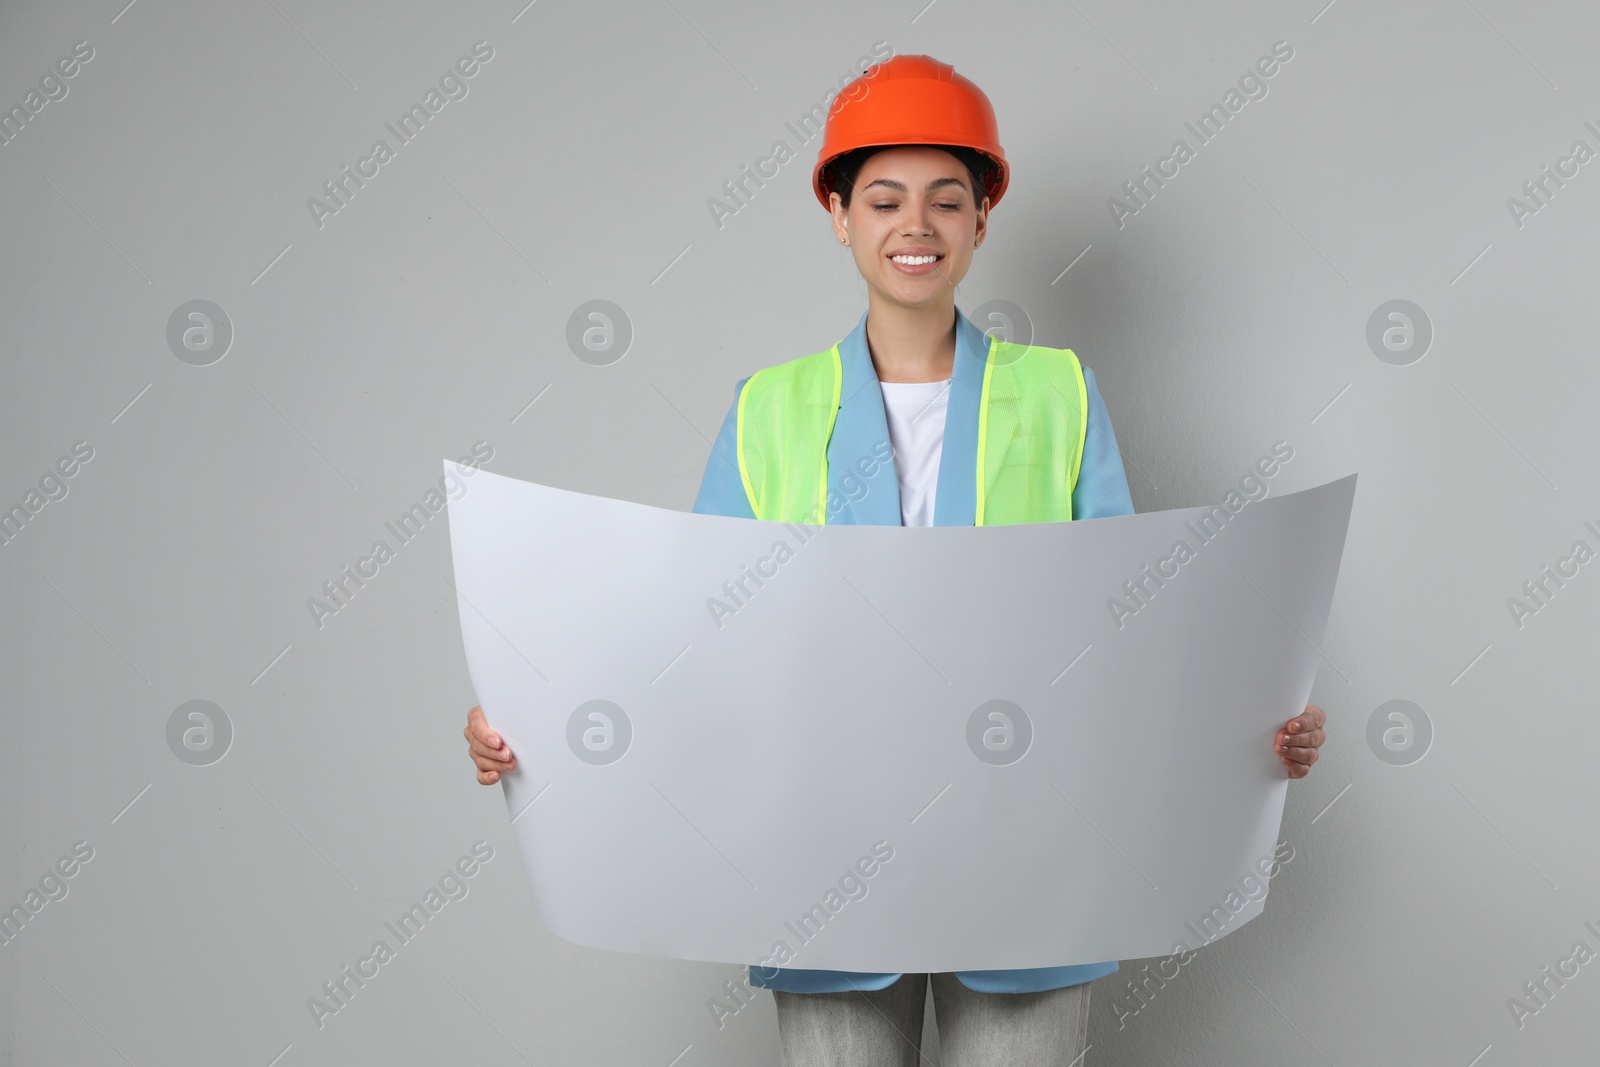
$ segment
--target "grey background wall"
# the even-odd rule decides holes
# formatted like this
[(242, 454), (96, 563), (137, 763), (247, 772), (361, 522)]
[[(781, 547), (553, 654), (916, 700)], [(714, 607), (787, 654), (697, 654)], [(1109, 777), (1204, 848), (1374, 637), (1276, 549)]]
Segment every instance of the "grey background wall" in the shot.
[[(696, 1), (379, 4), (109, 2), (0, 7), (0, 105), (25, 109), (0, 147), (1, 507), (25, 509), (0, 550), (4, 606), (0, 904), (47, 900), (0, 950), (0, 1048), (12, 1064), (778, 1063), (772, 1000), (765, 994), (718, 1029), (706, 1005), (741, 968), (625, 956), (564, 944), (538, 922), (498, 792), (475, 784), (459, 733), (473, 699), (460, 646), (442, 515), (403, 544), (386, 527), (437, 487), (441, 460), (492, 449), (487, 469), (587, 492), (687, 510), (737, 377), (833, 343), (857, 322), (866, 293), (807, 186), (817, 146), (790, 128), (874, 50), (934, 54), (974, 79), (994, 100), (1015, 177), (958, 305), (1021, 308), (1040, 343), (1071, 347), (1098, 373), (1140, 512), (1212, 502), (1279, 439), (1294, 446), (1274, 493), (1362, 475), (1315, 701), (1331, 714), (1324, 760), (1290, 792), (1282, 837), (1295, 848), (1260, 919), (1206, 950), (1141, 1003), (1127, 992), (1140, 962), (1095, 986), (1089, 1064), (1572, 1064), (1593, 1059), (1600, 965), (1566, 962), (1578, 941), (1599, 952), (1600, 866), (1594, 843), (1600, 492), (1594, 457), (1596, 223), (1600, 221), (1600, 95), (1593, 5), (1472, 0), (1217, 5), (993, 2), (749, 5)], [(481, 840), (494, 852), (451, 903), (335, 1016), (318, 1026), (305, 1004)], [(568, 319), (596, 298), (622, 308), (633, 338), (592, 363), (568, 346)], [(1278, 42), (1293, 52), (1205, 145), (1188, 129)], [(317, 620), (307, 602), (381, 538), (396, 554), (336, 614)], [(478, 42), (482, 60), (409, 144), (387, 130)], [(781, 142), (796, 154), (719, 225), (707, 203)], [(384, 139), (394, 152), (341, 207), (319, 219), (306, 204)], [(1182, 138), (1194, 155), (1141, 203), (1122, 190)], [(1548, 565), (1569, 575), (1540, 606), (1522, 592)], [(1523, 988), (1547, 966), (1578, 972), (1535, 1002)], [(181, 737), (195, 700), (212, 703), (212, 736)]]

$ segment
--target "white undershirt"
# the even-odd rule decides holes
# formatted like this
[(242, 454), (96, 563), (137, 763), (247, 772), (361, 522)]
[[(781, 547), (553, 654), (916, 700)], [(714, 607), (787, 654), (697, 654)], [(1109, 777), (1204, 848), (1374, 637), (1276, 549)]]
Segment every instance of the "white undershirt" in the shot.
[(950, 380), (919, 383), (892, 383), (880, 381), (900, 492), (902, 520), (905, 526), (932, 526), (935, 509), (935, 498), (948, 403)]

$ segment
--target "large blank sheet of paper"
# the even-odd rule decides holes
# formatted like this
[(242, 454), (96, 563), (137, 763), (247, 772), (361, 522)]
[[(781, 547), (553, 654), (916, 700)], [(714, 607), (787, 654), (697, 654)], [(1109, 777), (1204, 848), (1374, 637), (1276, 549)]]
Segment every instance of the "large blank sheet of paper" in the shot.
[(1288, 495), (1090, 521), (982, 527), (803, 526), (673, 511), (518, 480), (445, 462), (467, 488), (448, 504), (455, 587), (470, 678), (487, 717), (519, 757), (501, 785), (539, 915), (556, 935), (585, 946), (698, 960), (858, 971), (916, 972), (1056, 966), (1171, 954), (1233, 931), (1263, 910), (1288, 778), (1271, 748), (1274, 731), (1304, 707), (1316, 675), (1357, 476)]

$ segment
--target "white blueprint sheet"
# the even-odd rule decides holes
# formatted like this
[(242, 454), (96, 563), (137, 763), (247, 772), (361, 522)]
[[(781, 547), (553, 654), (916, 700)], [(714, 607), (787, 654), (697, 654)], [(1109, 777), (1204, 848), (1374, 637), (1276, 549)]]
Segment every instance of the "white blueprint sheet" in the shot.
[(549, 487), (447, 462), (468, 488), (447, 507), (465, 655), (478, 701), (520, 760), (502, 787), (537, 911), (552, 932), (581, 945), (696, 960), (858, 971), (917, 972), (1054, 966), (1165, 955), (1230, 932), (1261, 912), (1288, 780), (1271, 747), (1274, 730), (1304, 707), (1318, 670), (1338, 671), (1320, 657), (1357, 476), (1227, 510), (1202, 507), (1075, 522), (982, 527), (797, 526), (668, 510)]

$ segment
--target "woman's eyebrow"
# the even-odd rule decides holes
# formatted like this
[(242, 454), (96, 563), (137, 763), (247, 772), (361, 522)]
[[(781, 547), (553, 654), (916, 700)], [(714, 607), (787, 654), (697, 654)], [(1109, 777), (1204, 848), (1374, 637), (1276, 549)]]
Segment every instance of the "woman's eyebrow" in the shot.
[[(907, 192), (907, 185), (897, 180), (885, 177), (874, 180), (863, 187), (863, 191), (878, 185), (884, 185), (903, 193)], [(953, 177), (945, 177), (932, 180), (926, 185), (926, 191), (930, 192), (948, 185), (955, 185), (965, 188), (965, 184), (961, 179)]]

